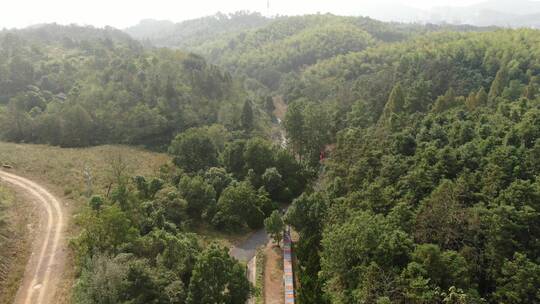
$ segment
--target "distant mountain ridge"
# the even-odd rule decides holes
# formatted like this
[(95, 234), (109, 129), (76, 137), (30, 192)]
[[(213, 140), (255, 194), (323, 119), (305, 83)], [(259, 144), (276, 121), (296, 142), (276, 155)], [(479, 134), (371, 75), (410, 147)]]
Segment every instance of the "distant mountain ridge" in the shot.
[(518, 0), (514, 1), (502, 0), (490, 0), (479, 4), (463, 7), (438, 7), (430, 10), (424, 21), (436, 23), (444, 22), (458, 24), (468, 24), (480, 26), (485, 26), (494, 25), (504, 27), (532, 27), (536, 28), (540, 27), (540, 1)]
[(16, 34), (18, 37), (33, 41), (38, 41), (42, 43), (59, 42), (66, 43), (68, 39), (72, 42), (90, 41), (97, 40), (109, 40), (114, 42), (118, 42), (135, 47), (140, 44), (128, 34), (112, 27), (97, 28), (92, 26), (66, 25), (61, 25), (54, 23), (49, 24), (38, 24), (22, 29), (9, 29), (0, 30), (0, 37), (10, 34)]
[[(484, 26), (492, 26), (516, 28), (522, 27), (535, 28), (540, 28), (540, 1), (524, 0), (488, 0), (477, 4), (466, 6), (445, 6), (435, 7), (429, 10), (424, 10), (401, 4), (371, 4), (367, 3), (359, 8), (350, 12), (350, 16), (368, 16), (377, 20), (410, 23)], [(171, 21), (148, 19), (141, 20), (138, 24), (123, 30), (137, 40), (150, 42), (150, 44), (158, 47), (171, 46), (189, 50), (206, 42), (233, 36), (241, 32), (261, 28), (280, 18), (288, 18), (283, 16), (269, 18), (259, 13), (247, 12), (239, 12), (231, 14), (218, 13), (214, 15), (175, 23)]]
[(272, 19), (263, 16), (259, 13), (239, 12), (231, 14), (226, 14), (218, 13), (214, 15), (175, 23), (168, 21), (148, 19), (143, 20), (138, 24), (123, 30), (137, 40), (149, 40), (154, 46), (173, 46), (188, 49), (192, 46), (200, 44), (206, 41), (212, 40), (221, 36), (261, 27), (269, 23)]
[[(329, 14), (318, 14), (298, 16), (282, 16), (267, 18), (257, 14), (238, 13), (230, 15), (218, 15), (200, 18), (176, 24), (147, 20), (140, 23), (135, 30), (133, 28), (126, 30), (132, 33), (133, 37), (144, 42), (150, 42), (150, 46), (178, 48), (201, 55), (210, 62), (223, 67), (234, 75), (249, 78), (248, 85), (252, 90), (266, 89), (277, 90), (288, 82), (296, 74), (319, 61), (354, 52), (358, 52), (381, 43), (391, 43), (405, 40), (422, 33), (452, 31), (464, 32), (473, 31), (488, 31), (494, 28), (483, 28), (465, 25), (427, 25), (404, 23), (388, 23), (365, 17), (340, 16)], [(164, 27), (161, 31), (151, 29), (153, 24)], [(156, 33), (155, 36), (143, 36), (143, 33)]]
[(167, 35), (171, 34), (174, 29), (176, 25), (174, 22), (167, 20), (143, 19), (138, 24), (125, 29), (125, 32), (129, 34), (133, 37), (140, 40), (149, 39), (158, 35)]
[(444, 23), (451, 24), (465, 24), (477, 26), (489, 26), (510, 27), (514, 28), (521, 27), (527, 27), (540, 28), (540, 1), (522, 0), (511, 1), (509, 0), (487, 0), (487, 1), (467, 6), (439, 6), (428, 10), (424, 10), (401, 4), (391, 5), (387, 4), (365, 5), (358, 11), (354, 13), (364, 16), (367, 16), (384, 21), (407, 22), (431, 23), (440, 24)]

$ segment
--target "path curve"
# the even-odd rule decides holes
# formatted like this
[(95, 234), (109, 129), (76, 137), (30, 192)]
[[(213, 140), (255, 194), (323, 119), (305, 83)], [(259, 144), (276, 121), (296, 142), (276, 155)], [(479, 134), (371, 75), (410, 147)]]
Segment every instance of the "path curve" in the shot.
[(64, 211), (59, 200), (55, 197), (43, 187), (32, 181), (17, 175), (0, 170), (0, 179), (5, 182), (12, 185), (16, 189), (27, 192), (34, 199), (40, 210), (42, 215), (39, 222), (36, 220), (37, 227), (33, 243), (32, 254), (28, 261), (23, 279), (16, 296), (14, 304), (50, 304), (55, 303), (55, 296), (60, 280), (65, 260)]
[(229, 252), (231, 256), (235, 257), (239, 261), (247, 263), (255, 257), (257, 249), (262, 246), (265, 246), (270, 239), (269, 238), (264, 228), (262, 228), (253, 233), (244, 241), (238, 245), (231, 247)]

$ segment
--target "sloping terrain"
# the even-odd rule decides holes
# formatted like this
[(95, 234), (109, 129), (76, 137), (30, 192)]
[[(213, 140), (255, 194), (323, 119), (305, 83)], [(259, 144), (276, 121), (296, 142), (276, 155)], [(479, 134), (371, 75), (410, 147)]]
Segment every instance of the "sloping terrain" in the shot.
[(27, 192), (34, 203), (39, 205), (40, 222), (33, 237), (34, 237), (32, 253), (26, 268), (25, 274), (15, 300), (14, 304), (40, 304), (57, 303), (56, 292), (62, 277), (66, 261), (67, 247), (65, 232), (66, 217), (62, 203), (43, 187), (30, 180), (11, 173), (0, 171), (0, 179), (14, 187), (19, 191)]

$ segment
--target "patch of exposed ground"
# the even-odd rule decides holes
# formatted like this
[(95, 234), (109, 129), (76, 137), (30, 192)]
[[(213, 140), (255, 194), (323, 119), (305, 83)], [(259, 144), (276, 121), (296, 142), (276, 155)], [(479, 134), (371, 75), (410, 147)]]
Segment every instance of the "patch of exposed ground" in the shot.
[(36, 207), (38, 215), (33, 222), (39, 222), (34, 227), (31, 249), (31, 254), (28, 260), (21, 283), (16, 295), (14, 303), (19, 304), (46, 304), (59, 303), (57, 292), (62, 281), (67, 254), (65, 229), (66, 215), (62, 203), (43, 187), (32, 181), (17, 175), (0, 170), (0, 179), (14, 190), (25, 195)]
[(35, 220), (36, 214), (36, 207), (31, 203), (31, 199), (25, 193), (17, 193), (6, 188), (0, 182), (0, 203), (3, 207), (4, 221), (0, 228), (0, 303), (12, 303), (24, 274), (25, 269), (31, 250), (31, 241), (36, 224)]
[(266, 257), (266, 261), (264, 277), (265, 283), (264, 292), (265, 304), (284, 304), (283, 276), (283, 271), (282, 252), (280, 247), (275, 246), (270, 242), (265, 249)]

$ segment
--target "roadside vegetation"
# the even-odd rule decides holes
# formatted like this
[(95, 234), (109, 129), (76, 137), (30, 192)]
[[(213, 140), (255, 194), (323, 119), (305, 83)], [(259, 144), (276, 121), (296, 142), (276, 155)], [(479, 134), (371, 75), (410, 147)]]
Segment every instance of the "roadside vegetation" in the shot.
[(261, 247), (257, 249), (256, 260), (256, 291), (255, 304), (264, 304), (265, 292), (264, 287), (265, 289), (265, 274), (266, 260), (265, 247)]

